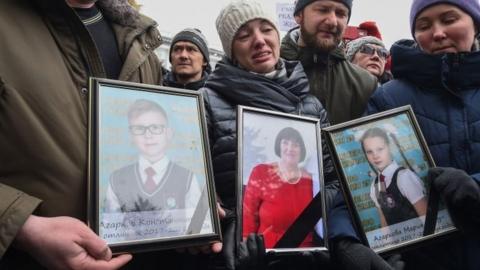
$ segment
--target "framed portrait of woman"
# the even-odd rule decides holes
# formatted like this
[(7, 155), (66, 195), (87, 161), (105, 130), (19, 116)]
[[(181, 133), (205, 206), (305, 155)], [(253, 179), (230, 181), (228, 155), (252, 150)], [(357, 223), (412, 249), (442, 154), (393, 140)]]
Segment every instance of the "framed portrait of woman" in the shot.
[(438, 195), (429, 185), (427, 176), (429, 168), (435, 165), (410, 105), (398, 108), (333, 126), (323, 129), (329, 146), (335, 161), (337, 170), (341, 180), (343, 191), (357, 230), (363, 238), (363, 242), (377, 252), (382, 253), (394, 251), (416, 243), (437, 238), (455, 230), (451, 219), (446, 209), (439, 201)]
[(326, 237), (324, 192), (323, 185), (320, 123), (318, 119), (309, 118), (243, 106), (239, 106), (237, 112), (238, 152), (238, 203), (237, 210), (241, 226), (237, 226), (239, 239), (245, 239), (250, 233), (263, 234), (266, 251), (287, 253), (305, 250), (326, 250), (327, 244)]
[(211, 168), (210, 153), (206, 133), (203, 100), (198, 92), (165, 87), (93, 78), (90, 81), (89, 136), (89, 225), (110, 247), (114, 252), (135, 252), (203, 245), (220, 240), (220, 230)]

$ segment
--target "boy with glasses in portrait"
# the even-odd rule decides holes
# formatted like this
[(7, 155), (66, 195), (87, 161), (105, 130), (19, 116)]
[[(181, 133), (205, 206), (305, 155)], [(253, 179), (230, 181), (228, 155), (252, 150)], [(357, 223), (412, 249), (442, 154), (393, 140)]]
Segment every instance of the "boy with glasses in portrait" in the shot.
[[(188, 224), (199, 201), (201, 193), (199, 184), (194, 173), (170, 160), (166, 154), (173, 136), (173, 130), (169, 125), (168, 117), (164, 109), (155, 102), (143, 99), (138, 99), (130, 106), (128, 113), (129, 135), (139, 154), (137, 161), (114, 171), (110, 176), (105, 203), (105, 212), (125, 212), (130, 225), (135, 223), (136, 236), (171, 236), (184, 234)], [(151, 220), (148, 224), (144, 222), (146, 226), (141, 226), (140, 221)], [(143, 215), (140, 219), (137, 214)]]

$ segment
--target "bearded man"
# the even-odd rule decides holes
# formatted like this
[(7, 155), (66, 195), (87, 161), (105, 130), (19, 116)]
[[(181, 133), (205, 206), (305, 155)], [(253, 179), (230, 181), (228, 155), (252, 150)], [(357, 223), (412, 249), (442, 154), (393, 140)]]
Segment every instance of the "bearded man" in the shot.
[(351, 15), (352, 0), (298, 0), (295, 5), (294, 16), (299, 26), (290, 30), (282, 41), (281, 52), (282, 57), (289, 60), (297, 60), (301, 61), (309, 79), (311, 92), (322, 102), (328, 113), (331, 124), (336, 124), (357, 118), (362, 115), (365, 110), (368, 99), (377, 86), (376, 78), (357, 66), (353, 65), (346, 59), (344, 51), (341, 45), (343, 35)]

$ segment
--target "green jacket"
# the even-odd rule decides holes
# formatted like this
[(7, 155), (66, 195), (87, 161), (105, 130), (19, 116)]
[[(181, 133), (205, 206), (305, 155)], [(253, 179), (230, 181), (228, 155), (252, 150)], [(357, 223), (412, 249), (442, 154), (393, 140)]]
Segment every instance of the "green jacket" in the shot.
[[(0, 199), (0, 266), (15, 265), (15, 269), (27, 269), (21, 258), (10, 265), (17, 251), (8, 248), (29, 215), (33, 213), (42, 216), (70, 216), (86, 221), (87, 211), (87, 146), (88, 76), (105, 77), (103, 66), (94, 43), (87, 30), (74, 11), (66, 5), (65, 0), (0, 0)], [(162, 85), (161, 63), (153, 52), (162, 42), (154, 21), (142, 16), (128, 6), (125, 1), (113, 0), (99, 0), (97, 4), (105, 17), (112, 23), (121, 56), (124, 62), (119, 78), (121, 80)]]
[(310, 48), (301, 48), (297, 44), (300, 32), (298, 28), (294, 28), (288, 32), (282, 41), (281, 48), (281, 56), (288, 60), (297, 60), (301, 61), (310, 83), (310, 90), (323, 104), (327, 112), (331, 124), (337, 124), (360, 117), (364, 113), (369, 98), (377, 87), (377, 83), (376, 79), (366, 71), (346, 60), (343, 50), (338, 48), (328, 54), (317, 52)]

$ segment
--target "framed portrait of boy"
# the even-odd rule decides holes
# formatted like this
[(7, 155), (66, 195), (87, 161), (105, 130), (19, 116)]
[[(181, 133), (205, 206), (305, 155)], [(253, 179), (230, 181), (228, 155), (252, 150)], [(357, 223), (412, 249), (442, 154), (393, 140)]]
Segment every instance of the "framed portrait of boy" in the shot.
[(114, 252), (135, 252), (203, 245), (220, 240), (220, 230), (212, 175), (210, 154), (206, 133), (203, 100), (198, 92), (165, 87), (131, 83), (105, 79), (91, 78), (90, 82), (89, 133), (89, 225), (101, 238), (105, 240)]
[(453, 223), (445, 207), (439, 204), (438, 194), (431, 189), (427, 179), (428, 169), (435, 166), (426, 143), (410, 106), (404, 106), (323, 129), (329, 146), (335, 161), (337, 170), (340, 177), (342, 189), (357, 230), (362, 237), (364, 244), (370, 247), (377, 253), (385, 253), (397, 250), (426, 240), (430, 240), (446, 234), (455, 230)]
[(237, 214), (240, 220), (237, 233), (239, 239), (245, 240), (248, 235), (252, 233), (263, 235), (266, 252), (292, 253), (307, 250), (326, 250), (327, 246), (326, 235), (326, 227), (322, 164), (320, 125), (318, 119), (309, 118), (238, 105), (237, 114), (238, 149)]

